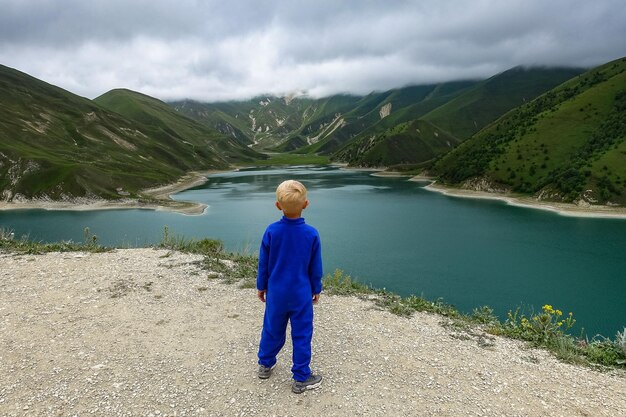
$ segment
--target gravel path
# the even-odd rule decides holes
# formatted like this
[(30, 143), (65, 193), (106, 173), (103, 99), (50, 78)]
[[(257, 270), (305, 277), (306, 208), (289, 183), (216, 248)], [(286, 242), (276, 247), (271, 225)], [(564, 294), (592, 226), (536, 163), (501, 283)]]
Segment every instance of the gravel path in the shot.
[(0, 255), (0, 416), (42, 415), (161, 416), (356, 416), (626, 416), (626, 376), (622, 372), (604, 373), (561, 363), (543, 351), (524, 348), (522, 343), (477, 332), (463, 333), (441, 325), (442, 317), (418, 313), (408, 320), (374, 308), (372, 303), (358, 299), (323, 295), (316, 312), (312, 367), (326, 378), (321, 388), (301, 395), (291, 394), (290, 349), (287, 345), (270, 380), (262, 381), (256, 377), (256, 353), (262, 322), (263, 304), (257, 301), (254, 290), (220, 283), (198, 267), (198, 256), (151, 249), (126, 249), (103, 254), (73, 253), (38, 255)]

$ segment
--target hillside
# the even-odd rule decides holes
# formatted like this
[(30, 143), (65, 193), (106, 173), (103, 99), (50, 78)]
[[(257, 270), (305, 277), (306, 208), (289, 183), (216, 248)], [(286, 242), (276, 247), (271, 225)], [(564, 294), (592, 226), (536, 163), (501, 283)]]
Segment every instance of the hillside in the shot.
[(312, 99), (305, 96), (287, 97), (263, 96), (248, 101), (217, 103), (200, 103), (188, 100), (170, 103), (177, 111), (209, 127), (236, 138), (246, 144), (252, 144), (258, 149), (290, 150), (307, 145), (310, 138), (326, 130), (343, 112), (348, 111), (354, 107), (359, 98), (355, 96), (345, 95), (335, 95), (327, 98)]
[(384, 132), (387, 128), (394, 128), (398, 125), (415, 119), (428, 111), (446, 102), (462, 92), (466, 88), (475, 83), (471, 81), (461, 81), (434, 85), (409, 86), (384, 92), (376, 92), (362, 98), (353, 109), (340, 116), (336, 125), (320, 133), (312, 140), (308, 140), (308, 145), (296, 150), (300, 153), (317, 153), (325, 155), (334, 154), (348, 143), (358, 142), (364, 138), (371, 139), (372, 135)]
[(173, 181), (188, 171), (197, 169), (226, 168), (234, 160), (247, 157), (251, 154), (245, 147), (231, 143), (218, 134), (201, 126), (177, 131), (170, 119), (160, 125), (154, 112), (141, 123), (136, 122), (86, 99), (5, 66), (0, 66), (0, 191), (3, 201), (16, 201), (33, 198), (60, 200), (82, 197), (113, 199), (136, 195), (143, 188)]
[(117, 89), (108, 92), (96, 98), (94, 102), (109, 110), (117, 113), (136, 123), (148, 135), (162, 144), (167, 143), (171, 148), (173, 154), (184, 154), (189, 151), (189, 145), (198, 155), (193, 156), (197, 159), (202, 158), (201, 152), (204, 152), (207, 148), (214, 152), (229, 163), (250, 161), (263, 156), (245, 146), (234, 138), (216, 132), (197, 122), (182, 115), (166, 103), (152, 97), (125, 89)]
[(470, 188), (499, 189), (535, 195), (539, 199), (562, 201), (580, 201), (588, 203), (626, 204), (626, 57), (590, 70), (555, 88), (509, 113), (484, 129), (437, 162), (431, 172), (446, 182)]
[(373, 134), (368, 138), (350, 142), (350, 145), (340, 150), (334, 155), (334, 159), (347, 162), (351, 165), (366, 167), (414, 166), (429, 161), (440, 155), (450, 151), (459, 143), (458, 139), (424, 120), (415, 120), (411, 122), (401, 123), (377, 135)]
[(218, 103), (201, 103), (190, 101), (183, 101), (168, 103), (179, 112), (205, 125), (237, 139), (243, 143), (252, 144), (255, 149), (265, 149), (277, 152), (290, 152), (329, 155), (360, 134), (383, 131), (404, 122), (411, 121), (450, 100), (475, 83), (473, 80), (432, 85), (410, 86), (383, 92), (373, 92), (366, 96), (338, 95), (317, 99), (304, 96), (286, 97), (260, 97), (249, 101)]
[(448, 152), (462, 141), (511, 109), (518, 106), (581, 72), (577, 69), (541, 68), (525, 68), (517, 67), (477, 83), (447, 83), (439, 85), (423, 100), (393, 114), (361, 132), (333, 155), (333, 160), (346, 162), (353, 166), (392, 166), (396, 169), (415, 169)]
[(569, 68), (533, 68), (515, 67), (481, 82), (470, 88), (462, 94), (423, 116), (423, 119), (448, 132), (460, 140), (466, 139), (513, 108), (517, 107), (583, 72), (583, 69)]
[(581, 73), (582, 69), (568, 68), (525, 68), (517, 67), (482, 81), (456, 81), (437, 84), (408, 86), (381, 92), (373, 92), (363, 97), (340, 95), (317, 99), (304, 96), (286, 97), (261, 97), (249, 101), (220, 103), (201, 103), (186, 101), (171, 103), (177, 111), (255, 148), (278, 152), (325, 155), (336, 161), (345, 162), (355, 166), (390, 166), (398, 164), (405, 168), (419, 166), (449, 151), (461, 141), (469, 137), (510, 110)]
[(489, 334), (478, 328), (454, 326), (448, 317), (416, 311), (412, 317), (400, 317), (377, 308), (371, 300), (323, 294), (316, 306), (311, 368), (324, 376), (321, 388), (298, 396), (291, 392), (291, 342), (287, 342), (269, 381), (257, 378), (257, 350), (265, 305), (257, 300), (254, 289), (224, 284), (217, 276), (232, 280), (229, 273), (203, 269), (203, 256), (148, 248), (93, 253), (80, 252), (31, 255), (2, 254), (0, 297), (3, 309), (0, 371), (4, 380), (0, 393), (0, 416), (82, 415), (131, 416), (231, 416), (310, 415), (312, 410), (327, 416), (576, 416), (613, 417), (625, 414), (624, 371), (605, 372), (563, 363), (546, 351), (530, 348), (525, 343)]

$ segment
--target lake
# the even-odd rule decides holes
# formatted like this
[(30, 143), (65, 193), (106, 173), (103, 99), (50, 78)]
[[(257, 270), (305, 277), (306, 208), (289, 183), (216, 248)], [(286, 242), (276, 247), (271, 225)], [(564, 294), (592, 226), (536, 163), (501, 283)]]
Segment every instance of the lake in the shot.
[(299, 179), (309, 190), (310, 205), (303, 214), (307, 222), (315, 226), (321, 234), (325, 270), (329, 273), (338, 267), (360, 281), (405, 295), (414, 294), (433, 299), (441, 298), (465, 312), (482, 305), (490, 305), (500, 317), (519, 306), (540, 310), (542, 305), (550, 304), (567, 314), (570, 310), (589, 336), (599, 333), (612, 337), (626, 325), (626, 220), (564, 217), (550, 212), (510, 206), (498, 201), (449, 197), (423, 189), (424, 185), (404, 178), (374, 177), (367, 172), (346, 170), (331, 167), (294, 167), (277, 169), (251, 169), (211, 175), (205, 185), (176, 194), (175, 199), (199, 201), (210, 206), (202, 216), (193, 216), (144, 210), (119, 210), (86, 212), (26, 210), (0, 212), (0, 226), (14, 230), (17, 236), (29, 235), (31, 239), (47, 241), (69, 240), (82, 241), (84, 228), (88, 226), (104, 245), (140, 246), (159, 242), (166, 224), (173, 233), (195, 238), (209, 237), (221, 239), (229, 250), (256, 253), (265, 227), (282, 215), (273, 205), (275, 188), (283, 179)]

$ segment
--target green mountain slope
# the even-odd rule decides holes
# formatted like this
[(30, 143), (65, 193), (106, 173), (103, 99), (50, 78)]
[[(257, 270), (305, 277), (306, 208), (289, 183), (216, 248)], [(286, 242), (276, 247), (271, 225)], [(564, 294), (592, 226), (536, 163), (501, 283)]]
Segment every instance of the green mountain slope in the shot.
[(512, 111), (462, 144), (435, 164), (432, 171), (448, 183), (462, 184), (466, 187), (497, 187), (534, 195), (541, 199), (564, 201), (584, 200), (590, 203), (626, 203), (626, 57), (589, 71), (553, 89), (534, 100)]
[[(363, 97), (340, 95), (317, 99), (302, 96), (293, 98), (263, 97), (241, 102), (213, 103), (196, 103), (187, 101), (171, 103), (178, 111), (212, 128), (216, 129), (258, 149), (263, 149), (275, 152), (288, 152), (331, 156), (333, 160), (348, 162), (353, 165), (370, 166), (374, 165), (389, 166), (404, 160), (406, 164), (420, 164), (450, 150), (454, 146), (507, 112), (581, 72), (581, 69), (553, 68), (514, 68), (483, 81), (461, 81), (427, 85), (410, 86), (382, 92), (374, 92)], [(420, 118), (429, 123), (411, 124)], [(381, 144), (385, 140), (391, 140), (390, 145)], [(425, 141), (433, 141), (427, 147)], [(422, 130), (432, 133), (420, 134)], [(441, 139), (434, 136), (435, 130)]]
[(109, 110), (117, 113), (136, 123), (148, 135), (163, 145), (167, 144), (173, 153), (183, 155), (191, 149), (199, 154), (193, 157), (202, 159), (201, 153), (209, 150), (216, 153), (227, 162), (240, 162), (258, 159), (261, 155), (238, 142), (235, 138), (225, 136), (199, 123), (180, 114), (169, 105), (155, 98), (133, 91), (122, 89), (117, 89), (108, 92), (96, 98), (94, 102)]
[(297, 150), (298, 153), (317, 153), (325, 155), (330, 155), (357, 136), (391, 115), (400, 112), (413, 105), (422, 101), (431, 94), (436, 87), (435, 85), (420, 85), (407, 87), (381, 92), (374, 92), (353, 103), (352, 107), (333, 114), (328, 121), (318, 129), (307, 129), (294, 136), (277, 149), (284, 151)]
[(375, 92), (363, 97), (341, 94), (315, 100), (307, 96), (285, 97), (263, 96), (248, 101), (217, 103), (201, 103), (190, 101), (182, 101), (169, 103), (179, 112), (225, 134), (236, 138), (243, 143), (250, 144), (257, 149), (267, 149), (273, 151), (329, 155), (360, 134), (372, 129), (379, 133), (400, 123), (414, 120), (455, 97), (463, 90), (476, 83), (474, 80), (440, 84), (411, 86), (382, 92)]
[[(359, 97), (347, 95), (336, 95), (321, 99), (312, 99), (304, 96), (292, 97), (283, 97), (267, 96), (255, 98), (248, 101), (216, 103), (200, 103), (186, 100), (170, 103), (177, 111), (201, 123), (222, 133), (236, 138), (243, 143), (250, 144), (259, 149), (290, 150), (307, 145), (307, 137), (314, 136), (318, 130), (322, 130), (338, 115), (353, 108)], [(290, 145), (280, 146), (289, 141)]]
[(347, 162), (351, 165), (369, 167), (394, 166), (399, 165), (404, 167), (417, 165), (429, 161), (442, 154), (448, 152), (459, 143), (457, 139), (426, 121), (417, 119), (411, 122), (401, 123), (392, 128), (388, 129), (381, 134), (373, 135), (369, 138), (365, 138), (357, 142), (351, 142), (349, 146), (342, 149), (335, 155), (336, 159)]
[[(517, 67), (477, 83), (447, 83), (439, 85), (423, 100), (408, 107), (364, 130), (333, 155), (333, 159), (346, 162), (353, 166), (371, 166), (373, 161), (378, 161), (377, 166), (387, 166), (396, 165), (398, 161), (405, 161), (403, 169), (408, 169), (446, 153), (463, 140), (515, 107), (582, 72), (578, 69), (548, 68), (525, 68)], [(439, 146), (426, 148), (422, 147), (407, 148), (396, 146), (389, 146), (389, 153), (383, 155), (376, 150), (381, 148), (380, 142), (386, 140), (398, 141), (394, 132), (395, 124), (420, 119), (437, 128), (438, 137), (432, 138)], [(413, 132), (412, 143), (418, 143), (426, 138), (419, 133), (422, 129), (410, 129), (403, 133), (404, 141)], [(419, 153), (403, 153), (412, 150)], [(372, 147), (373, 142), (378, 144), (376, 148)], [(370, 151), (376, 154), (369, 155)]]
[[(471, 81), (461, 81), (440, 84), (432, 87), (431, 91), (419, 102), (413, 103), (390, 114), (360, 132), (344, 146), (333, 154), (333, 160), (346, 162), (354, 166), (388, 166), (395, 165), (402, 161), (406, 164), (422, 163), (448, 151), (460, 141), (440, 129), (435, 130), (433, 125), (427, 122), (423, 123), (415, 122), (423, 115), (455, 98), (476, 83)], [(438, 146), (416, 147), (412, 148), (413, 152), (408, 148), (397, 146), (397, 140), (419, 143), (425, 139), (432, 140), (438, 143)], [(389, 149), (383, 155), (379, 152), (385, 140), (391, 140), (395, 144), (390, 144)], [(396, 136), (401, 130), (402, 139)], [(405, 128), (412, 125), (413, 128)]]
[[(0, 194), (3, 200), (17, 200), (27, 198), (66, 199), (76, 197), (93, 197), (118, 198), (122, 195), (134, 195), (143, 188), (172, 181), (190, 170), (228, 167), (233, 157), (245, 156), (248, 150), (238, 145), (233, 149), (217, 134), (206, 129), (201, 136), (187, 136), (188, 132), (166, 131), (155, 133), (157, 128), (148, 129), (146, 123), (139, 124), (86, 99), (5, 66), (0, 66)], [(225, 158), (220, 153), (229, 148), (231, 158)], [(143, 116), (152, 123), (156, 121), (149, 114)]]
[(517, 107), (583, 72), (583, 69), (567, 68), (530, 68), (516, 67), (481, 82), (469, 89), (463, 94), (423, 116), (424, 120), (428, 121), (462, 140), (466, 139), (513, 108)]

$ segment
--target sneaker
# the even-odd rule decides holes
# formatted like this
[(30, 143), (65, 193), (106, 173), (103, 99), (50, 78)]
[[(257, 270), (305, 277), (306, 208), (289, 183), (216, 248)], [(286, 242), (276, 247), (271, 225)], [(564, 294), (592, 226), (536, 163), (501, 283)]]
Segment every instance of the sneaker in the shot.
[(276, 363), (271, 367), (266, 367), (262, 365), (259, 365), (258, 372), (258, 377), (261, 379), (267, 379), (271, 376), (272, 372), (272, 370), (276, 367)]
[(302, 382), (298, 381), (294, 381), (292, 385), (292, 392), (299, 394), (309, 390), (315, 389), (321, 386), (322, 376), (316, 375), (311, 374), (307, 380)]

